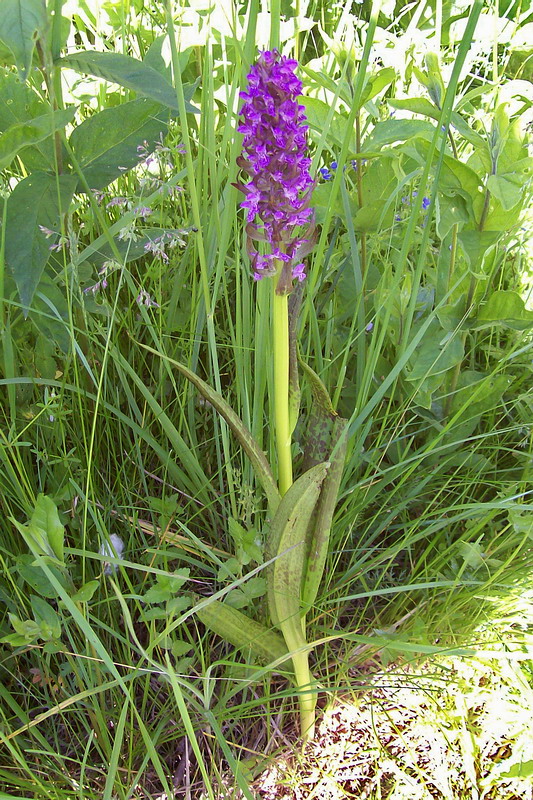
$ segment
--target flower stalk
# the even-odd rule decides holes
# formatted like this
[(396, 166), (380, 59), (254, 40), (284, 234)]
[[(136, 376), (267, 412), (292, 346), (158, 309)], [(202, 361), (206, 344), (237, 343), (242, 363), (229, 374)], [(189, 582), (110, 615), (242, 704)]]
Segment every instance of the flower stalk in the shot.
[(278, 466), (278, 485), (281, 497), (285, 494), (292, 484), (293, 478), (291, 444), (290, 411), (289, 400), (289, 335), (288, 294), (277, 294), (274, 290), (273, 295), (272, 317), (273, 325), (274, 383), (274, 412)]
[[(313, 248), (314, 216), (310, 203), (314, 182), (309, 172), (310, 160), (307, 156), (307, 128), (304, 107), (297, 102), (302, 86), (295, 73), (297, 63), (274, 50), (262, 52), (249, 72), (247, 90), (241, 93), (244, 103), (240, 113), (244, 119), (238, 129), (243, 135), (243, 153), (238, 163), (249, 182), (235, 184), (246, 197), (240, 205), (247, 210), (247, 248), (254, 280), (272, 277), (272, 347), (274, 367), (273, 415), (278, 472), (278, 485), (281, 498), (298, 495), (297, 484), (293, 484), (291, 440), (295, 411), (290, 395), (290, 349), (288, 297), (296, 281), (301, 282), (306, 276), (302, 258)], [(300, 590), (303, 571), (303, 540), (306, 534), (304, 529), (288, 549), (280, 542), (272, 549), (284, 576), (278, 588), (285, 601), (281, 609), (276, 609), (276, 589), (269, 592), (269, 606), (274, 609), (273, 620), (280, 629), (292, 658), (296, 686), (299, 691), (300, 725), (303, 739), (313, 738), (316, 696), (313, 688), (304, 629), (300, 614)], [(320, 492), (317, 485), (313, 506)], [(293, 603), (292, 614), (286, 607)]]

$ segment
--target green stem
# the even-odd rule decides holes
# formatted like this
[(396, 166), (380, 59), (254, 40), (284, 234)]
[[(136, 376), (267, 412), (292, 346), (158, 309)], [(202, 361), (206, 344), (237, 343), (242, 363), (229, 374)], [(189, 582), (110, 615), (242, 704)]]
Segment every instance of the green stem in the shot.
[(313, 739), (315, 730), (315, 719), (316, 693), (312, 688), (312, 676), (309, 668), (308, 655), (308, 651), (293, 654), (292, 661), (295, 674), (296, 685), (300, 691), (299, 698), (300, 720), (300, 731), (302, 738), (305, 742)]
[(289, 397), (289, 335), (288, 294), (278, 295), (275, 290), (278, 278), (274, 278), (272, 284), (274, 288), (273, 295), (273, 340), (274, 362), (274, 414), (275, 432), (278, 462), (278, 482), (280, 494), (283, 496), (292, 484), (292, 465)]

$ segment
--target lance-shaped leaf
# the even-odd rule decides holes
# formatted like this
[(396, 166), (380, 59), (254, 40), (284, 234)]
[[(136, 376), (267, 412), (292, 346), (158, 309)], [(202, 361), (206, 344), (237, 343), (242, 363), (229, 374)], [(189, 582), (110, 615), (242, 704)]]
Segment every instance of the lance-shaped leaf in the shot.
[(22, 305), (28, 309), (50, 254), (50, 241), (43, 232), (40, 226), (59, 232), (60, 215), (66, 212), (73, 194), (77, 180), (76, 176), (68, 175), (54, 176), (37, 172), (19, 182), (11, 194), (7, 202), (7, 215), (5, 235), (5, 259), (16, 283)]
[(316, 598), (323, 575), (329, 547), (331, 527), (344, 467), (347, 445), (347, 420), (337, 416), (333, 423), (333, 429), (331, 434), (329, 458), (331, 465), (323, 483), (315, 512), (311, 521), (311, 531), (308, 535), (309, 549), (302, 590), (302, 605), (304, 613), (312, 606)]
[(281, 629), (289, 649), (296, 650), (306, 645), (302, 627), (300, 601), (305, 560), (308, 550), (306, 539), (310, 521), (314, 513), (321, 487), (329, 467), (329, 463), (321, 463), (307, 471), (295, 481), (282, 498), (272, 522), (267, 541), (267, 559), (275, 559), (267, 569), (267, 595), (271, 619)]
[[(267, 665), (276, 662), (278, 666), (291, 657), (281, 636), (273, 630), (257, 622), (241, 612), (219, 601), (211, 601), (210, 603), (196, 610), (196, 615), (204, 625), (229, 643), (241, 649), (250, 649), (257, 659), (263, 664)], [(201, 601), (200, 597), (195, 595), (195, 601)]]
[(280, 495), (270, 467), (265, 455), (246, 426), (242, 422), (238, 416), (223, 397), (198, 376), (184, 365), (160, 353), (147, 345), (140, 345), (147, 350), (165, 359), (170, 363), (195, 386), (202, 395), (218, 412), (227, 423), (250, 460), (258, 480), (265, 492), (272, 515), (277, 508), (280, 501)]
[[(158, 72), (149, 65), (130, 56), (118, 53), (82, 51), (64, 57), (57, 62), (60, 66), (68, 67), (79, 72), (96, 76), (134, 91), (141, 96), (147, 97), (179, 113), (179, 105), (174, 87)], [(189, 102), (195, 87), (184, 87), (185, 105), (186, 111), (192, 113), (200, 113), (198, 109)]]
[(13, 125), (0, 135), (0, 169), (7, 167), (22, 148), (40, 142), (73, 120), (75, 109), (73, 107), (63, 110), (59, 110), (54, 113), (44, 115), (37, 117), (32, 120)]
[[(144, 145), (146, 151), (151, 153), (167, 130), (168, 112), (163, 110), (161, 105), (145, 98), (143, 98), (103, 110), (89, 118), (74, 129), (69, 141), (86, 180), (90, 188), (101, 189), (140, 163), (138, 147)], [(79, 186), (77, 191), (83, 191), (83, 186)]]

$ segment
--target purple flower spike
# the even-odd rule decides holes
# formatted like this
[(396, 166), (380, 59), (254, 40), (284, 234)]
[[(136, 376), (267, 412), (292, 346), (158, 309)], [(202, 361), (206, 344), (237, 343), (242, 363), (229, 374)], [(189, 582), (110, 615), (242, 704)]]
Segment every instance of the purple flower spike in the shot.
[[(263, 51), (249, 72), (247, 90), (240, 93), (244, 103), (239, 113), (244, 118), (237, 130), (244, 135), (242, 156), (237, 159), (240, 169), (251, 178), (247, 184), (235, 184), (246, 195), (240, 206), (247, 210), (248, 251), (252, 265), (252, 273), (255, 281), (265, 277), (279, 275), (276, 290), (277, 294), (288, 294), (292, 289), (294, 280), (302, 281), (305, 277), (304, 264), (298, 263), (313, 247), (314, 213), (310, 206), (312, 190), (315, 184), (309, 172), (310, 160), (307, 156), (307, 128), (304, 107), (297, 102), (297, 97), (301, 94), (302, 84), (295, 74), (297, 62), (274, 51)], [(271, 254), (261, 255), (254, 244), (255, 240), (270, 244)]]

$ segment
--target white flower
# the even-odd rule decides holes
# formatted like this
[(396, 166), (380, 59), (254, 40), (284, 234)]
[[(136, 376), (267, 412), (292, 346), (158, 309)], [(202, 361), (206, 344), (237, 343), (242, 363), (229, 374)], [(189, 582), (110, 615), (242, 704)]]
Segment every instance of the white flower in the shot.
[[(109, 541), (105, 541), (100, 545), (99, 554), (107, 558), (108, 557), (121, 559), (124, 548), (124, 543), (120, 537), (114, 533), (109, 536)], [(117, 571), (119, 565), (115, 563), (110, 563), (106, 562), (104, 566), (104, 574), (109, 575)]]

